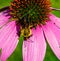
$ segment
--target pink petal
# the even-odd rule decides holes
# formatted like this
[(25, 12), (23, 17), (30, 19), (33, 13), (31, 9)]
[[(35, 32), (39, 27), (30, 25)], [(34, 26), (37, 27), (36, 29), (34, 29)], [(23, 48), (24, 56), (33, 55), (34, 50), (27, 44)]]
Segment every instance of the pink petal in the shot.
[(9, 16), (7, 16), (6, 17), (7, 13), (1, 12), (0, 15), (0, 27), (7, 23), (9, 20), (7, 20), (11, 17)]
[(18, 43), (18, 38), (17, 34), (15, 21), (13, 21), (9, 23), (3, 27), (0, 31), (0, 48), (2, 48), (1, 60), (3, 61), (7, 61), (5, 60), (12, 54), (16, 47)]
[(46, 23), (48, 24), (47, 25), (50, 27), (54, 34), (57, 39), (57, 40), (59, 44), (60, 47), (60, 35), (59, 37), (60, 32), (60, 28), (56, 27), (56, 25), (50, 21)]
[(60, 29), (60, 18), (57, 17), (52, 14), (50, 14), (49, 17), (52, 22), (56, 24), (56, 27), (57, 25)]
[(60, 50), (59, 46), (58, 41), (55, 36), (51, 29), (50, 29), (48, 25), (44, 26), (43, 25), (43, 29), (47, 40), (50, 46), (55, 54), (58, 58), (59, 60), (60, 58)]
[(23, 46), (23, 61), (43, 61), (45, 55), (46, 49), (46, 43), (43, 35), (43, 31), (42, 31), (41, 27), (38, 26), (37, 29), (32, 29), (33, 36), (28, 39), (30, 40), (24, 41)]

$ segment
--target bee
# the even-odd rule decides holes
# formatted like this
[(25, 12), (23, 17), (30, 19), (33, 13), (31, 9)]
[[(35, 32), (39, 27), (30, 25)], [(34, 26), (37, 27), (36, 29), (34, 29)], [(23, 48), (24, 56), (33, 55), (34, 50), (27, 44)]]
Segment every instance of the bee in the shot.
[(24, 36), (24, 40), (26, 40), (30, 37), (32, 36), (32, 32), (29, 26), (28, 28), (26, 27), (23, 29), (21, 29), (21, 35)]

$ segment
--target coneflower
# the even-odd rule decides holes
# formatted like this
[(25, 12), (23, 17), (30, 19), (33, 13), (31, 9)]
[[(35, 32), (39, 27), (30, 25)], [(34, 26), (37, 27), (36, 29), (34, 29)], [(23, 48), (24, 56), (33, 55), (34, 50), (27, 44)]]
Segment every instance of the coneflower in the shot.
[(20, 36), (23, 36), (24, 38), (22, 49), (23, 51), (22, 50), (23, 54), (23, 61), (43, 61), (44, 59), (45, 54), (46, 50), (46, 39), (47, 41), (55, 55), (56, 55), (59, 60), (60, 58), (60, 35), (59, 37), (60, 31), (60, 18), (58, 18), (51, 13), (52, 10), (60, 10), (60, 9), (52, 8), (51, 5), (50, 0), (15, 0), (13, 1), (12, 1), (10, 6), (8, 7), (7, 7), (0, 9), (0, 13), (1, 11), (0, 16), (0, 49), (1, 51), (0, 56), (0, 60), (2, 61), (6, 61), (8, 57), (12, 54), (16, 47), (19, 41)]

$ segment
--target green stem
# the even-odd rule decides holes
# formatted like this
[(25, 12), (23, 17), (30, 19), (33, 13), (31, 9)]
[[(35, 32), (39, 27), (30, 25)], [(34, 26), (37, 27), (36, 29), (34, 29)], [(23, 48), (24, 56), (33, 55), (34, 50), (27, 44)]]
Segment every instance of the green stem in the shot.
[(22, 47), (24, 39), (24, 37), (22, 36), (20, 36), (19, 41), (18, 45), (19, 44), (18, 46), (20, 50), (20, 55), (21, 61), (23, 61), (22, 51)]

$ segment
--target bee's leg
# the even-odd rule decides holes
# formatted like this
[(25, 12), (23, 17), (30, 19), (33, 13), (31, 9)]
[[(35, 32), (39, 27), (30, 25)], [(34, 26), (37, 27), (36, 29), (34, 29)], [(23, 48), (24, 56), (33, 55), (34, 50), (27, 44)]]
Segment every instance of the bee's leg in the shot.
[(2, 8), (1, 7), (0, 12), (7, 10), (8, 8), (9, 10), (9, 6), (6, 7)]
[(28, 38), (26, 37), (24, 37), (24, 39), (26, 42)]
[(30, 39), (27, 41), (33, 43), (34, 41)]

